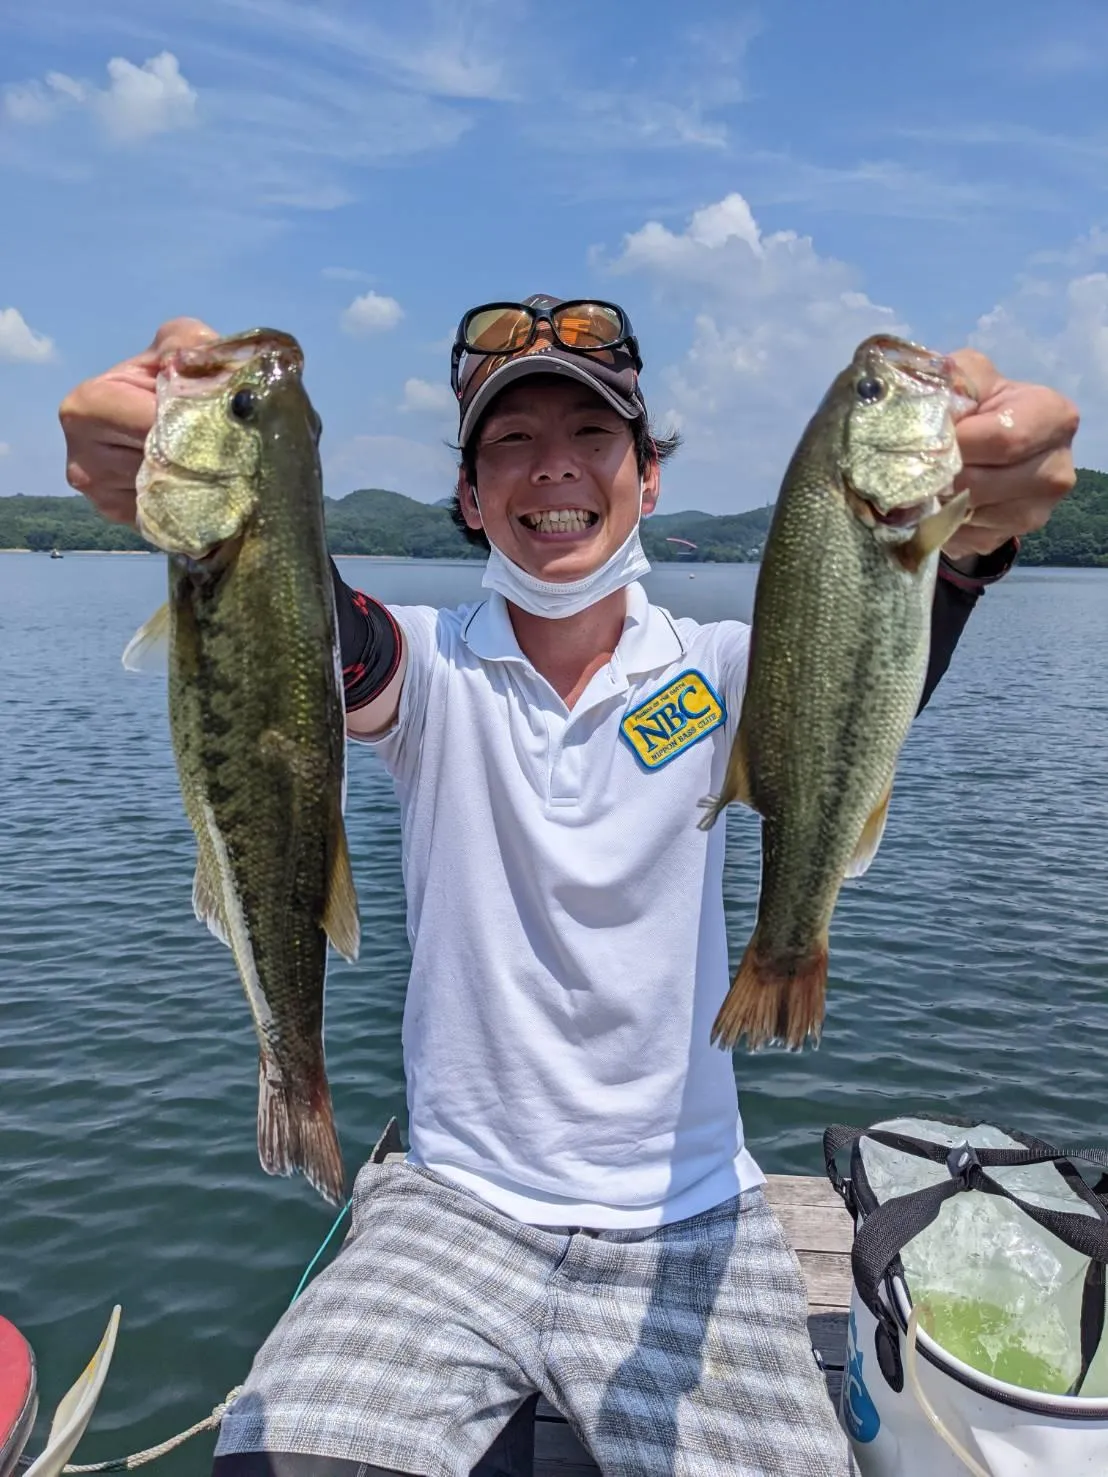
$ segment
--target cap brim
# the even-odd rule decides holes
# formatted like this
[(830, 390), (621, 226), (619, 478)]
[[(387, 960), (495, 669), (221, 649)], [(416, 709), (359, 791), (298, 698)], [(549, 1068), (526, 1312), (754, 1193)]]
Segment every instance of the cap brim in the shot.
[(481, 415), (496, 395), (509, 384), (528, 375), (542, 374), (559, 375), (575, 379), (596, 393), (625, 419), (634, 420), (644, 413), (644, 407), (629, 397), (621, 395), (592, 374), (582, 362), (547, 354), (524, 354), (510, 360), (492, 373), (480, 386), (464, 412), (459, 429), (459, 443), (464, 446)]

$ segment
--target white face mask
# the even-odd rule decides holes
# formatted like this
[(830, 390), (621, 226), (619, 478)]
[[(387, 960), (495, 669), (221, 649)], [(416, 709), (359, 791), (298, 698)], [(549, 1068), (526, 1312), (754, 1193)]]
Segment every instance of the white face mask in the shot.
[[(625, 541), (604, 564), (579, 580), (568, 582), (544, 581), (532, 575), (510, 560), (489, 540), (490, 552), (482, 582), (484, 588), (496, 590), (507, 600), (533, 615), (550, 619), (562, 619), (576, 614), (635, 581), (651, 570), (651, 566), (641, 545), (638, 519)], [(640, 520), (642, 490), (640, 486)]]

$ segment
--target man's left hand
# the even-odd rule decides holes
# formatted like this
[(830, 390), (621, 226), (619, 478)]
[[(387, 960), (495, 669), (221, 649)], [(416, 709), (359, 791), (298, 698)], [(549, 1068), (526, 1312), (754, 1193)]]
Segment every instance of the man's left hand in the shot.
[(1060, 500), (1071, 491), (1076, 480), (1071, 446), (1079, 424), (1079, 411), (1066, 397), (1048, 387), (1005, 379), (985, 355), (969, 347), (951, 355), (977, 403), (957, 424), (957, 437), (964, 465), (954, 487), (970, 489), (971, 518), (943, 548), (947, 558), (960, 561), (970, 556), (991, 554), (1011, 539), (1043, 527)]

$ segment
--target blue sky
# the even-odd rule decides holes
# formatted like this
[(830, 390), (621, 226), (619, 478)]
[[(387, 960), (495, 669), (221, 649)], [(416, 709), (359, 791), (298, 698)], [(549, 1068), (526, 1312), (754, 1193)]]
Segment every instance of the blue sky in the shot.
[(771, 500), (803, 423), (856, 342), (877, 327), (896, 327), (942, 350), (977, 342), (1009, 374), (1046, 380), (1074, 395), (1084, 413), (1077, 460), (1108, 469), (1108, 7), (1101, 0), (917, 5), (780, 0), (748, 8), (732, 0), (558, 0), (411, 0), (400, 6), (356, 0), (179, 0), (160, 8), (144, 0), (55, 0), (49, 5), (4, 8), (0, 39), (0, 494), (66, 492), (55, 407), (68, 385), (146, 345), (162, 318), (188, 312), (228, 332), (263, 323), (294, 332), (306, 348), (308, 387), (323, 419), (327, 492), (378, 484), (430, 500), (450, 490), (454, 424), (447, 382), (450, 335), (465, 306), (534, 291), (611, 297), (627, 306), (643, 343), (646, 397), (659, 424), (682, 428), (687, 444), (665, 473), (664, 507), (735, 511)]

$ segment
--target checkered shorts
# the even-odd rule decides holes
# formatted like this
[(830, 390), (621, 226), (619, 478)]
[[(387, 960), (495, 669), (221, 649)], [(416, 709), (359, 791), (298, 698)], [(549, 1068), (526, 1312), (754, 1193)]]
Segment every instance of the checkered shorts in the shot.
[(589, 1232), (531, 1227), (514, 1221), (429, 1171), (394, 1161), (364, 1166), (356, 1183), (352, 1227), (341, 1252), (283, 1317), (258, 1354), (244, 1390), (223, 1421), (216, 1454), (262, 1450), (332, 1456), (431, 1477), (466, 1477), (521, 1401), (537, 1389), (566, 1416), (607, 1477), (845, 1477), (852, 1469), (846, 1443), (815, 1361), (806, 1327), (806, 1295), (797, 1260), (759, 1188), (704, 1213), (657, 1229)]

